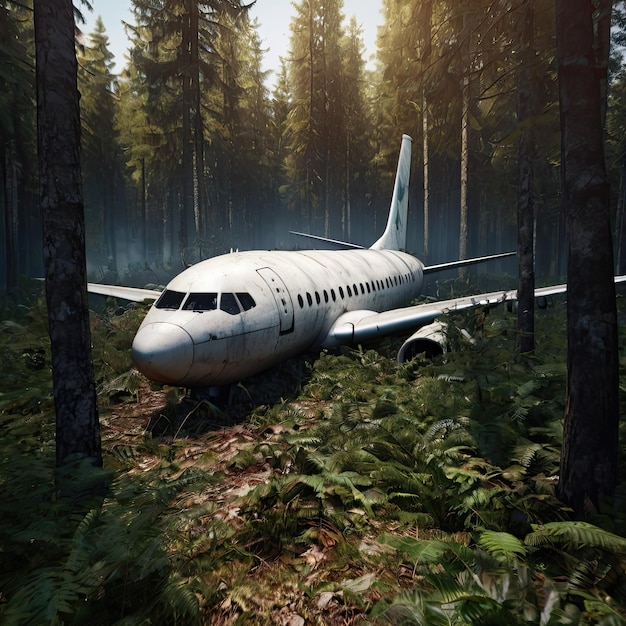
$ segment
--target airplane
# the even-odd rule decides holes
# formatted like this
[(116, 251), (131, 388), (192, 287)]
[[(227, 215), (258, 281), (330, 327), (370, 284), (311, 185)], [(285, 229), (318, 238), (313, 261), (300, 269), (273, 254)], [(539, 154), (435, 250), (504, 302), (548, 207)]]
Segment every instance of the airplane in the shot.
[[(403, 344), (398, 354), (398, 361), (407, 360), (419, 352), (442, 353), (445, 340), (436, 318), (448, 311), (493, 304), (514, 298), (515, 292), (498, 292), (440, 302), (405, 306), (421, 294), (425, 274), (514, 255), (510, 252), (429, 266), (404, 251), (406, 241), (411, 148), (412, 138), (403, 134), (387, 225), (382, 235), (370, 248), (354, 247), (342, 250), (256, 251), (232, 252), (202, 261), (188, 268), (172, 279), (163, 292), (89, 283), (88, 291), (135, 301), (155, 300), (135, 335), (131, 350), (133, 361), (140, 372), (153, 381), (188, 388), (211, 388), (238, 382), (299, 354), (364, 342), (382, 336), (418, 329)], [(545, 294), (564, 291), (561, 284)]]

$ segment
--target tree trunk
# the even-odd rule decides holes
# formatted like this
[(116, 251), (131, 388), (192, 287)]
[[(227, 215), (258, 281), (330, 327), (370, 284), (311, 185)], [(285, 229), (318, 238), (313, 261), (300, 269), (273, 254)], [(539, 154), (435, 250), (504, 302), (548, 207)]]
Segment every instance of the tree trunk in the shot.
[(342, 236), (346, 241), (351, 242), (352, 238), (351, 211), (351, 192), (350, 183), (352, 174), (351, 169), (351, 134), (348, 130), (346, 134), (346, 155), (345, 166), (346, 170), (345, 185), (345, 199), (343, 215)]
[(18, 277), (18, 242), (19, 232), (18, 171), (18, 163), (14, 140), (10, 140), (5, 149), (3, 162), (4, 212), (5, 243), (6, 281), (6, 290), (9, 294), (17, 287)]
[(626, 241), (626, 218), (625, 214), (626, 206), (626, 154), (622, 158), (620, 177), (620, 190), (618, 198), (616, 228), (617, 248), (616, 273), (622, 275), (626, 270), (626, 253), (624, 249)]
[(518, 208), (517, 213), (518, 235), (518, 311), (517, 326), (519, 352), (525, 354), (534, 351), (534, 293), (535, 285), (534, 262), (534, 194), (533, 190), (535, 149), (534, 120), (536, 98), (534, 93), (535, 85), (533, 66), (534, 62), (533, 45), (533, 22), (534, 2), (528, 1), (523, 9), (521, 35), (521, 64), (518, 80), (518, 123), (520, 127), (520, 141), (518, 151)]
[(77, 64), (75, 52), (73, 8), (71, 0), (34, 0), (36, 60), (38, 151), (40, 190), (44, 241), (44, 261), (50, 338), (51, 342), (53, 386), (56, 410), (56, 459), (59, 467), (75, 459), (89, 458), (95, 465), (102, 465), (100, 435), (93, 368), (86, 285), (85, 233), (80, 161), (80, 133), (79, 96), (77, 86)]
[[(565, 206), (568, 243), (568, 295), (567, 299), (568, 381), (560, 478), (557, 495), (580, 517), (597, 510), (603, 496), (612, 496), (616, 483), (619, 409), (618, 402), (618, 358), (617, 323), (610, 223), (609, 184), (605, 168), (603, 135), (604, 85), (607, 77), (609, 20), (605, 19), (593, 24), (594, 3), (590, 0), (557, 0), (557, 53), (561, 125), (562, 195)], [(611, 11), (611, 0), (600, 0), (600, 13)]]
[(202, 119), (201, 104), (202, 99), (200, 74), (199, 39), (199, 14), (198, 3), (194, 2), (191, 6), (190, 21), (190, 57), (191, 64), (189, 69), (191, 77), (191, 88), (193, 131), (193, 204), (196, 236), (201, 238), (205, 236), (207, 230), (205, 201), (206, 195), (204, 181), (204, 128)]
[[(468, 181), (469, 159), (469, 76), (463, 78), (462, 95), (461, 141), (460, 197), (460, 221), (459, 244), (459, 259), (467, 259), (468, 231)], [(459, 275), (462, 279), (468, 271), (463, 267), (459, 269)]]
[(430, 208), (430, 202), (429, 195), (430, 191), (429, 174), (429, 139), (428, 134), (429, 130), (428, 125), (428, 104), (425, 90), (423, 90), (422, 97), (422, 117), (423, 139), (423, 180), (424, 206), (423, 260), (427, 264), (429, 257), (429, 230)]
[(196, 216), (194, 210), (194, 165), (193, 154), (194, 144), (192, 122), (192, 85), (191, 34), (193, 8), (191, 0), (186, 0), (185, 5), (185, 13), (183, 17), (181, 50), (182, 50), (181, 72), (182, 88), (182, 148), (181, 152), (182, 168), (182, 202), (180, 220), (180, 251), (183, 259), (189, 243), (190, 230), (196, 230)]

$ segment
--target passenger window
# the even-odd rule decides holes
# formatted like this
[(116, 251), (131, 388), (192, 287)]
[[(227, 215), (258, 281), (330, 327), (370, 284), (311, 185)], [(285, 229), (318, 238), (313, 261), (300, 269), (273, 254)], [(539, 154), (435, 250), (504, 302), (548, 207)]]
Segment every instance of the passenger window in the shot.
[(217, 309), (217, 293), (190, 293), (183, 306), (183, 310), (204, 311), (214, 310)]
[(329, 300), (328, 293), (325, 289), (323, 292), (324, 298), (325, 303), (328, 303)]
[(177, 310), (180, 306), (186, 294), (180, 292), (169, 290), (165, 290), (161, 295), (156, 302), (155, 307), (159, 309), (170, 309)]
[(316, 303), (319, 305), (321, 302), (321, 300), (319, 292), (316, 291), (315, 294)]
[(304, 306), (303, 298), (302, 298), (301, 294), (298, 294), (297, 299), (298, 297), (298, 301), (300, 308), (303, 308)]
[(306, 293), (307, 301), (309, 306), (312, 306), (312, 302), (313, 303), (311, 294), (308, 292)]
[(222, 293), (220, 301), (220, 309), (225, 312), (232, 315), (238, 315), (241, 311), (238, 302), (233, 293)]
[(256, 305), (255, 301), (249, 293), (237, 293), (236, 295), (239, 302), (243, 311), (247, 311), (255, 307)]

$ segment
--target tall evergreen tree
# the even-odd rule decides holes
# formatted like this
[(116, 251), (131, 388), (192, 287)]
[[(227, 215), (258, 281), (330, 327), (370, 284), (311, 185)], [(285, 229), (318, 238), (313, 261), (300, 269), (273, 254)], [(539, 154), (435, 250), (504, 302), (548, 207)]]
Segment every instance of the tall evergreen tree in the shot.
[(52, 358), (53, 389), (56, 409), (56, 465), (61, 466), (75, 459), (89, 459), (95, 465), (102, 465), (100, 434), (92, 357), (86, 285), (85, 240), (80, 158), (80, 119), (72, 0), (34, 0), (36, 59), (38, 149), (39, 174), (44, 234), (44, 258), (48, 320)]
[(610, 222), (610, 194), (604, 154), (604, 121), (610, 28), (611, 0), (602, 0), (596, 4), (590, 0), (557, 0), (557, 40), (559, 92), (562, 133), (562, 173), (563, 199), (567, 222), (568, 264), (567, 332), (568, 336), (568, 382), (561, 466), (558, 494), (574, 511), (578, 518), (599, 510), (602, 498), (614, 494), (617, 475), (618, 427), (619, 422), (617, 321)]
[(30, 270), (19, 248), (28, 249), (27, 242), (32, 230), (32, 204), (34, 172), (30, 164), (35, 161), (35, 125), (33, 104), (35, 88), (31, 57), (33, 52), (29, 44), (33, 42), (29, 10), (20, 4), (10, 2), (0, 5), (0, 57), (4, 60), (0, 67), (0, 202), (4, 215), (4, 229), (3, 256), (0, 265), (4, 270), (1, 282), (9, 292), (16, 287), (19, 274)]
[(520, 136), (518, 154), (519, 183), (518, 188), (518, 265), (519, 269), (518, 292), (518, 341), (519, 349), (522, 355), (534, 351), (534, 296), (535, 286), (534, 263), (534, 184), (535, 136), (534, 132), (537, 96), (536, 92), (534, 42), (534, 0), (528, 0), (522, 12), (520, 34), (521, 61), (518, 73), (518, 118), (520, 126)]
[[(207, 125), (204, 99), (209, 90), (218, 84), (221, 63), (228, 63), (229, 59), (220, 57), (215, 46), (219, 30), (227, 27), (225, 16), (233, 17), (246, 9), (240, 0), (209, 0), (197, 3), (186, 0), (167, 0), (157, 5), (145, 0), (132, 0), (136, 23), (132, 28), (131, 74), (137, 90), (146, 94), (146, 125), (152, 138), (159, 136), (158, 149), (161, 163), (168, 161), (168, 169), (162, 172), (157, 169), (145, 168), (151, 177), (156, 176), (154, 183), (148, 181), (148, 194), (158, 193), (161, 197), (156, 201), (164, 210), (163, 218), (171, 224), (174, 219), (178, 222), (178, 246), (183, 254), (183, 264), (190, 262), (188, 246), (193, 246), (205, 236), (208, 228), (219, 233), (225, 223), (225, 211), (210, 203), (206, 183), (207, 177), (212, 175), (207, 164)], [(211, 166), (216, 162), (213, 153), (210, 160)]]
[(233, 56), (230, 61), (237, 74), (232, 77), (238, 86), (236, 91), (237, 99), (233, 104), (237, 114), (230, 118), (233, 123), (229, 145), (233, 153), (234, 179), (230, 187), (232, 194), (228, 201), (231, 212), (231, 244), (246, 248), (273, 247), (275, 243), (273, 229), (266, 230), (267, 221), (273, 222), (278, 202), (277, 190), (280, 164), (271, 158), (270, 122), (271, 116), (268, 89), (266, 85), (267, 73), (261, 69), (263, 53), (257, 29), (258, 23), (250, 23), (246, 15), (239, 15), (232, 22), (232, 28), (226, 30), (232, 40), (231, 45)]
[[(515, 220), (517, 201), (515, 192), (518, 175), (515, 147), (518, 134), (515, 78), (519, 68), (519, 8), (509, 3), (490, 0), (462, 3), (445, 0), (384, 0), (385, 23), (379, 31), (378, 54), (382, 74), (377, 87), (378, 118), (375, 132), (381, 134), (378, 163), (386, 163), (386, 170), (394, 171), (389, 155), (394, 154), (388, 138), (406, 131), (423, 141), (415, 143), (414, 159), (423, 162), (424, 249), (431, 262), (512, 246), (516, 235)], [(546, 59), (554, 57), (550, 26), (551, 4), (542, 0), (536, 13), (534, 73), (543, 78), (535, 84), (541, 104), (546, 103), (546, 112), (537, 123), (545, 124), (546, 139), (559, 136), (554, 107), (548, 106), (550, 77), (553, 73)], [(545, 205), (556, 196), (549, 170), (556, 156), (546, 150), (542, 157)], [(412, 186), (412, 206), (418, 208), (422, 204), (418, 184)]]
[[(117, 235), (125, 231), (126, 213), (124, 209), (125, 201), (121, 168), (121, 154), (118, 131), (115, 123), (117, 103), (116, 98), (117, 78), (113, 73), (113, 56), (108, 47), (109, 40), (100, 16), (96, 21), (94, 33), (90, 34), (88, 43), (80, 48), (78, 77), (79, 81), (82, 132), (81, 139), (82, 146), (81, 163), (83, 175), (83, 188), (87, 231), (88, 249), (99, 251), (97, 262), (106, 262), (110, 269), (116, 270), (118, 265), (117, 254)], [(109, 280), (116, 277), (110, 275)]]
[(345, 186), (345, 113), (342, 75), (343, 71), (341, 42), (343, 38), (341, 0), (306, 0), (294, 6), (297, 12), (291, 24), (290, 81), (293, 105), (289, 116), (288, 133), (289, 156), (287, 164), (290, 180), (290, 203), (305, 220), (306, 228), (314, 229), (319, 222), (326, 236), (340, 229)]
[(367, 176), (367, 169), (373, 157), (373, 151), (370, 139), (370, 130), (373, 124), (368, 110), (367, 93), (369, 89), (369, 80), (365, 72), (364, 49), (361, 29), (357, 23), (356, 18), (352, 15), (342, 46), (344, 50), (343, 87), (343, 100), (345, 104), (345, 196), (341, 224), (341, 237), (348, 241), (358, 241), (352, 235), (358, 235), (358, 240), (367, 243), (367, 236), (362, 228), (371, 221), (369, 197), (371, 197), (372, 188)]

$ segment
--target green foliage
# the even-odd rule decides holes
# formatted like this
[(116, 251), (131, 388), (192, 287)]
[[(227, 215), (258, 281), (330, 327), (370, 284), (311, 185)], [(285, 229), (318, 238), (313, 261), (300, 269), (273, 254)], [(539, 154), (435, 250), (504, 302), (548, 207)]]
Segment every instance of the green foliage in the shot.
[(3, 363), (2, 384), (0, 388), (0, 424), (4, 433), (24, 449), (40, 449), (42, 445), (49, 444), (53, 438), (54, 426), (50, 418), (53, 409), (52, 382), (50, 368), (50, 345), (46, 324), (47, 315), (44, 303), (40, 296), (40, 286), (36, 285), (36, 294), (29, 298), (25, 297), (22, 306), (6, 306), (2, 312), (3, 321), (0, 322), (0, 357)]
[[(451, 536), (436, 540), (417, 540), (411, 537), (387, 535), (380, 539), (395, 549), (400, 557), (411, 562), (418, 583), (413, 591), (379, 603), (372, 612), (375, 624), (416, 623), (511, 624), (533, 623), (550, 624), (623, 624), (626, 618), (623, 612), (624, 574), (624, 539), (587, 524), (581, 525), (570, 522), (559, 522), (536, 529), (522, 541), (511, 534), (499, 531), (481, 531), (462, 540)], [(564, 568), (554, 568), (555, 562), (537, 547), (551, 544), (555, 537), (559, 543), (567, 543), (568, 555), (563, 554)], [(603, 555), (596, 551), (595, 557), (580, 547), (601, 544)], [(564, 573), (568, 577), (565, 585), (562, 579)]]
[[(94, 315), (92, 329), (101, 401), (106, 411), (103, 427), (107, 472), (85, 468), (80, 481), (66, 486), (53, 472), (53, 420), (51, 406), (29, 404), (19, 397), (16, 372), (10, 372), (0, 415), (0, 620), (4, 623), (205, 623), (209, 622), (267, 624), (298, 615), (314, 625), (359, 619), (369, 624), (620, 624), (626, 607), (625, 540), (620, 535), (620, 499), (592, 524), (567, 521), (568, 510), (554, 496), (561, 441), (562, 349), (553, 339), (560, 315), (539, 318), (537, 356), (530, 362), (516, 362), (507, 313), (492, 314), (477, 345), (463, 344), (444, 361), (400, 366), (382, 353), (393, 353), (393, 342), (303, 361), (305, 388), (293, 385), (278, 402), (259, 405), (242, 421), (211, 432), (188, 428), (190, 420), (199, 425), (207, 403), (182, 402), (175, 389), (161, 396), (162, 405), (151, 417), (171, 424), (161, 439), (146, 437), (146, 418), (131, 436), (122, 438), (115, 424), (116, 415), (142, 411), (131, 385), (140, 382), (139, 401), (146, 395), (146, 384), (129, 368), (128, 347), (142, 311), (133, 307)], [(2, 322), (6, 352), (20, 368), (19, 375), (42, 394), (49, 371), (28, 367), (25, 351), (45, 329), (35, 302)], [(109, 484), (80, 509), (76, 504), (103, 482)], [(262, 384), (261, 379), (246, 386), (252, 396)]]
[[(2, 317), (11, 316), (0, 322), (0, 356), (4, 364), (0, 397), (0, 421), (4, 420), (5, 426), (20, 440), (25, 437), (34, 445), (39, 441), (48, 441), (51, 436), (51, 414), (53, 410), (52, 383), (50, 364), (50, 344), (46, 325), (47, 315), (45, 303), (41, 295), (41, 284), (33, 281), (33, 294), (17, 307), (7, 306)], [(141, 305), (129, 305), (125, 310), (119, 307), (109, 308), (100, 314), (91, 312), (92, 353), (100, 405), (127, 398), (135, 398), (142, 379), (132, 367), (130, 348), (134, 334), (145, 314), (145, 307)], [(15, 421), (14, 416), (18, 414), (24, 416), (23, 420)]]
[(525, 540), (528, 545), (538, 547), (548, 546), (552, 547), (559, 546), (568, 551), (589, 547), (626, 555), (626, 539), (606, 531), (586, 522), (578, 521), (570, 522), (556, 522), (540, 525), (533, 525), (534, 532), (530, 533)]
[(100, 314), (91, 313), (92, 339), (92, 353), (100, 402), (106, 399), (118, 400), (128, 396), (135, 399), (142, 379), (133, 367), (130, 355), (130, 346), (135, 333), (145, 315), (147, 307), (141, 304), (130, 304), (125, 308), (118, 307), (113, 300), (110, 307)]
[[(132, 623), (142, 623), (149, 618), (159, 623), (182, 621), (192, 623), (200, 621), (198, 601), (193, 591), (193, 580), (180, 574), (183, 568), (176, 566), (177, 557), (170, 547), (185, 539), (187, 530), (181, 521), (176, 522), (169, 514), (181, 492), (202, 488), (212, 482), (211, 475), (190, 470), (167, 480), (156, 472), (122, 476), (114, 480), (108, 492), (83, 510), (76, 509), (70, 494), (64, 493), (52, 474), (50, 458), (32, 459), (16, 452), (8, 456), (5, 450), (3, 457), (0, 509), (3, 523), (0, 527), (2, 552), (0, 580), (4, 601), (0, 609), (3, 624), (94, 623), (108, 624), (123, 618)], [(89, 487), (99, 470), (85, 467), (81, 471), (80, 483), (72, 482), (72, 493)]]

